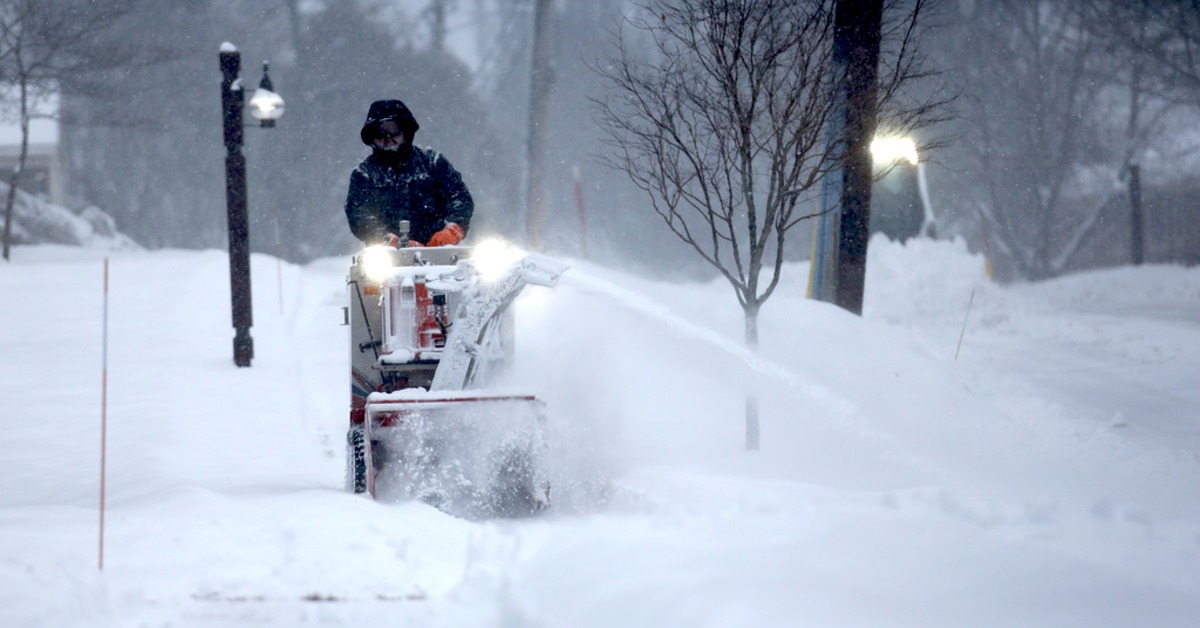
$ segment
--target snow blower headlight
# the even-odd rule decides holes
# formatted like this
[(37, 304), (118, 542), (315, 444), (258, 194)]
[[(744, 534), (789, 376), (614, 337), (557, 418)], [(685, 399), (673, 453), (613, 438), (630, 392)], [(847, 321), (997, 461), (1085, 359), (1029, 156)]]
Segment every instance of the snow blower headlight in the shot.
[(373, 282), (381, 282), (391, 276), (394, 266), (393, 253), (395, 249), (391, 247), (380, 245), (367, 247), (360, 255), (360, 264), (364, 275)]
[(487, 281), (495, 281), (501, 278), (507, 270), (524, 257), (524, 252), (508, 243), (497, 239), (488, 239), (475, 246), (471, 256), (474, 266), (481, 278)]

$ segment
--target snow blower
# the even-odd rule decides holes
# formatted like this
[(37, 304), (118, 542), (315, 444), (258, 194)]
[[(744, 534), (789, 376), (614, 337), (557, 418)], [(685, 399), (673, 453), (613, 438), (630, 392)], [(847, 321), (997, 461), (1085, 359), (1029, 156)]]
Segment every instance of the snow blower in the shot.
[(350, 303), (344, 314), (350, 327), (351, 405), (347, 445), (346, 489), (388, 501), (418, 499), (455, 515), (473, 518), (526, 515), (548, 506), (550, 488), (542, 469), (544, 404), (531, 393), (491, 388), (513, 358), (514, 323), (510, 306), (526, 285), (554, 286), (566, 266), (541, 255), (521, 253), (495, 240), (475, 246), (405, 247), (403, 232), (400, 247), (370, 246), (355, 257), (348, 280)]

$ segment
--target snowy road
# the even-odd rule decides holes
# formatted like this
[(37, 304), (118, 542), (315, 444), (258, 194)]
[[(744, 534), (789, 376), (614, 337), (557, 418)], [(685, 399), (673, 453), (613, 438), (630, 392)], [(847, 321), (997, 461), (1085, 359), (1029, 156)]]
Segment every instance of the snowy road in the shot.
[[(124, 253), (111, 261), (106, 569), (97, 571), (101, 297), (99, 252), (47, 247), (18, 248), (14, 263), (0, 268), (0, 393), (7, 432), (0, 451), (0, 626), (410, 625), (415, 626), (1194, 626), (1200, 612), (1200, 270), (1163, 267), (1112, 270), (1026, 286), (998, 287), (985, 281), (980, 260), (953, 244), (920, 242), (907, 247), (873, 242), (865, 318), (802, 299), (805, 266), (797, 266), (763, 313), (761, 356), (740, 349), (740, 315), (726, 285), (670, 285), (576, 261), (559, 288), (530, 290), (519, 303), (517, 384), (534, 387), (550, 406), (556, 509), (532, 520), (485, 522), (456, 520), (422, 504), (380, 504), (341, 491), (346, 402), (346, 330), (340, 326), (345, 259), (282, 267), (282, 308), (274, 259), (254, 256), (256, 358), (248, 370), (232, 366), (225, 258), (221, 252)], [(757, 394), (763, 414), (763, 451), (741, 451), (745, 392)], [(954, 354), (971, 290), (976, 290), (959, 359)]]

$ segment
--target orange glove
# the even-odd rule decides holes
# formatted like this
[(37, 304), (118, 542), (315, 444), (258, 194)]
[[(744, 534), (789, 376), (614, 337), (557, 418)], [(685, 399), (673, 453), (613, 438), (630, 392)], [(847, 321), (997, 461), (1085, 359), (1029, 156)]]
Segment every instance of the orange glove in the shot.
[(455, 223), (447, 223), (445, 228), (433, 235), (426, 245), (431, 247), (457, 244), (462, 241), (464, 234), (463, 230)]

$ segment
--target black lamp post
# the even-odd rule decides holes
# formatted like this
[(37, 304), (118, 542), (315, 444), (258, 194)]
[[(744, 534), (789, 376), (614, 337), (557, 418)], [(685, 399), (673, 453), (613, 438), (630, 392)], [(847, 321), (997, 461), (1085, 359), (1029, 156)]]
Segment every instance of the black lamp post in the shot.
[[(244, 90), (240, 76), (240, 54), (234, 46), (228, 42), (221, 45), (219, 57), (223, 78), (221, 89), (222, 96), (224, 140), (227, 151), (225, 159), (227, 211), (230, 265), (232, 320), (235, 331), (233, 342), (234, 363), (240, 367), (248, 367), (253, 357), (253, 340), (249, 331), (252, 324), (251, 284), (250, 277), (245, 159), (242, 153)], [(264, 76), (259, 88), (250, 102), (252, 115), (265, 127), (273, 127), (275, 119), (284, 113), (283, 100), (272, 91), (265, 63)]]

